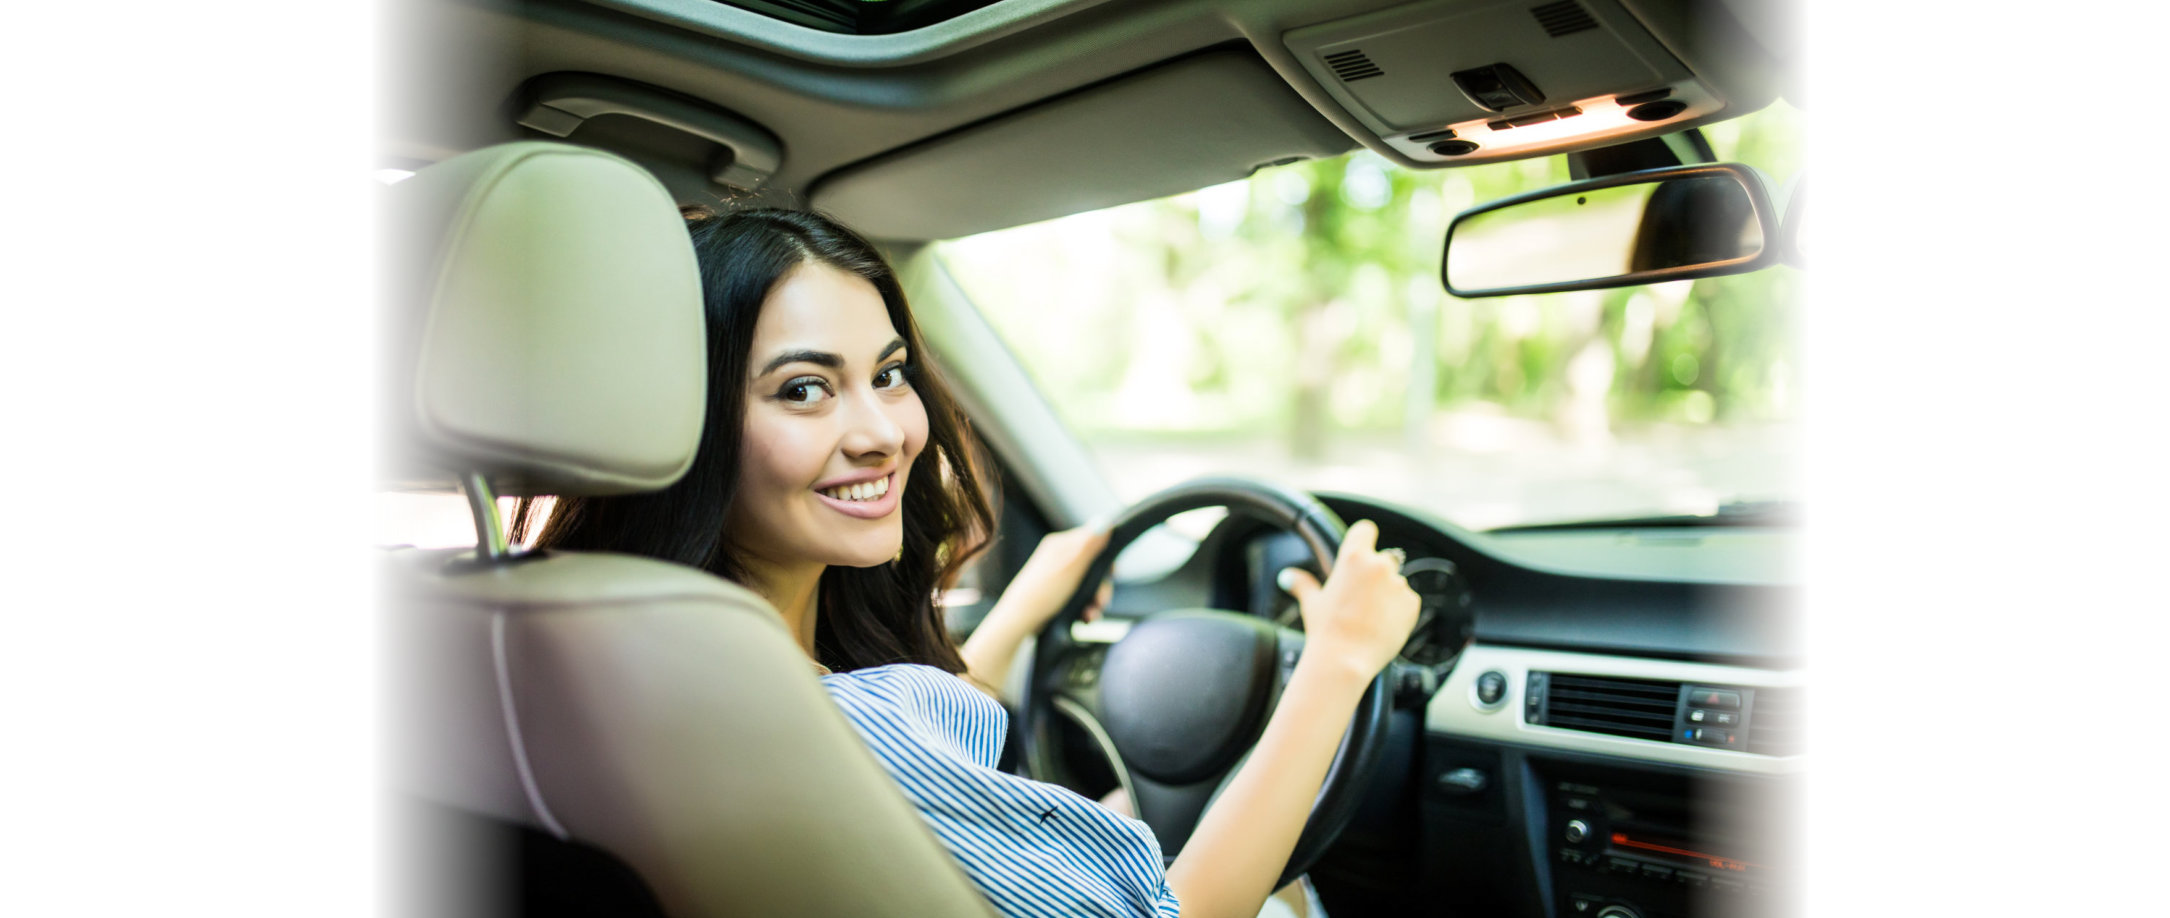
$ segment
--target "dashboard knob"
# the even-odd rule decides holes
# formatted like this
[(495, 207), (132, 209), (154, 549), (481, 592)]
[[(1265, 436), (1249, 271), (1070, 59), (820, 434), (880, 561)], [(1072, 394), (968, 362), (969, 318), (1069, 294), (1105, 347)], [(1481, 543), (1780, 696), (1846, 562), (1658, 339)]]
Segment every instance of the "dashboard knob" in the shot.
[(1612, 904), (1604, 907), (1597, 913), (1596, 918), (1641, 918), (1640, 913), (1628, 906), (1617, 904)]
[(1476, 689), (1478, 700), (1485, 705), (1496, 705), (1503, 699), (1507, 686), (1507, 679), (1504, 673), (1495, 670), (1482, 673), (1476, 681)]
[(1565, 825), (1564, 838), (1569, 843), (1579, 843), (1588, 837), (1589, 831), (1588, 825), (1580, 820), (1571, 820)]

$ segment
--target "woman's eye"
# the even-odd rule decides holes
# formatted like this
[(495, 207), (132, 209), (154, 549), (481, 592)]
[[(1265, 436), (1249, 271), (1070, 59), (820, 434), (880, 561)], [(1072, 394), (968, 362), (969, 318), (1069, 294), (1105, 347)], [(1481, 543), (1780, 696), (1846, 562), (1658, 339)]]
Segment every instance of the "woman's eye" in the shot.
[(802, 377), (785, 383), (778, 392), (777, 398), (789, 404), (797, 406), (809, 406), (817, 403), (829, 395), (828, 385), (817, 377)]
[(903, 388), (908, 382), (905, 364), (898, 363), (885, 368), (876, 376), (874, 382), (878, 389)]

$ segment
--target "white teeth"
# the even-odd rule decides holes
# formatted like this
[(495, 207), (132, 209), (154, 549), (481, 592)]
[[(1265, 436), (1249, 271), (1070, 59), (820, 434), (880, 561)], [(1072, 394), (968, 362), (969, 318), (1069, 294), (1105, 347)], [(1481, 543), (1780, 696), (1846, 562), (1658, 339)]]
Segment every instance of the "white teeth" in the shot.
[(826, 489), (819, 492), (834, 499), (850, 501), (864, 501), (878, 499), (886, 495), (889, 489), (888, 481), (886, 477), (872, 481)]

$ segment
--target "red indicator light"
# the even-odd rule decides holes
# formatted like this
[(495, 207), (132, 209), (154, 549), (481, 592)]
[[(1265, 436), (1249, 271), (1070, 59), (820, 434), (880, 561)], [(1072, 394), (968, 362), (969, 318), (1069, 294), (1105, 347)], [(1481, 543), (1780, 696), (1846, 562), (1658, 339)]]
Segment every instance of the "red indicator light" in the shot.
[(1653, 851), (1703, 860), (1713, 867), (1728, 870), (1743, 872), (1750, 866), (1761, 866), (1748, 862), (1742, 861), (1702, 852), (1630, 839), (1625, 833), (1615, 833), (1610, 838), (1615, 845)]

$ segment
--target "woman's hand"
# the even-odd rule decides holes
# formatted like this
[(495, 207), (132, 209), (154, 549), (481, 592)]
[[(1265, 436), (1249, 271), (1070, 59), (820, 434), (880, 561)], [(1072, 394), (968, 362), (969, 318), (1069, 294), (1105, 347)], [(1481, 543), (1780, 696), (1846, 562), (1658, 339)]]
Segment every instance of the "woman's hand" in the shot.
[[(1076, 591), (1087, 569), (1109, 541), (1109, 525), (1103, 520), (1051, 534), (1043, 539), (960, 650), (967, 665), (967, 675), (984, 690), (997, 697), (1023, 639), (1040, 631)], [(1098, 619), (1111, 593), (1111, 584), (1103, 582), (1083, 614), (1084, 621)]]
[[(1025, 630), (1035, 633), (1050, 620), (1077, 589), (1087, 569), (1108, 542), (1110, 530), (1105, 521), (1094, 521), (1086, 525), (1046, 535), (1006, 588), (996, 609), (990, 611), (989, 619), (1000, 613), (1014, 616)], [(1112, 585), (1104, 581), (1083, 616), (1086, 621), (1097, 620), (1110, 594)]]
[(1398, 559), (1376, 549), (1377, 525), (1365, 519), (1349, 527), (1326, 583), (1322, 586), (1307, 572), (1298, 568), (1283, 569), (1277, 582), (1298, 601), (1307, 639), (1302, 660), (1332, 667), (1367, 682), (1398, 655), (1414, 626), (1422, 602), (1400, 573)]
[(1307, 635), (1302, 656), (1256, 746), (1204, 815), (1167, 874), (1181, 903), (1184, 918), (1247, 918), (1256, 914), (1289, 859), (1353, 712), (1367, 686), (1405, 644), (1421, 603), (1399, 572), (1399, 560), (1375, 549), (1378, 530), (1369, 520), (1350, 526), (1324, 587), (1302, 570), (1284, 570), (1279, 581), (1299, 601)]

